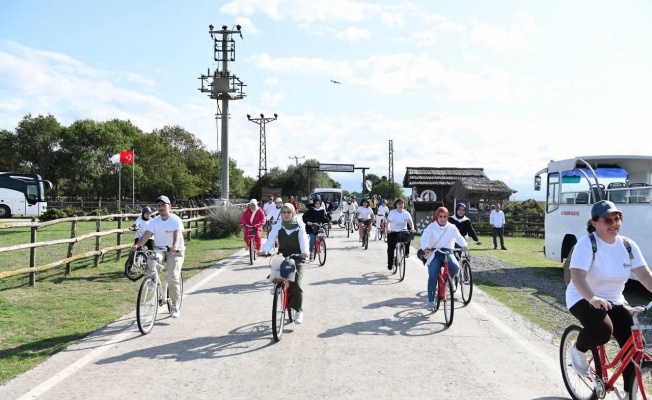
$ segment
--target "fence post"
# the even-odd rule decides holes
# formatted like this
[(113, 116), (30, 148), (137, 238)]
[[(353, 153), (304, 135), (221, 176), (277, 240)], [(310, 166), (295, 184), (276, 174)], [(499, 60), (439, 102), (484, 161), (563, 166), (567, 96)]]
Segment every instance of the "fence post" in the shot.
[[(122, 229), (122, 225), (123, 217), (121, 212), (118, 221), (118, 229)], [(120, 231), (117, 235), (117, 239), (116, 244), (117, 246), (121, 245), (121, 238), (122, 234)], [(117, 252), (117, 260), (118, 262), (121, 258), (121, 249), (118, 249)]]
[[(70, 238), (73, 239), (77, 236), (76, 235), (77, 217), (74, 218), (76, 219), (72, 221)], [(70, 242), (69, 245), (67, 254), (67, 258), (68, 258), (72, 257), (73, 253), (74, 246), (75, 242)], [(66, 270), (65, 274), (70, 276), (71, 272), (71, 263), (69, 262), (67, 263), (66, 264)]]
[[(36, 222), (36, 218), (32, 216), (31, 220), (32, 224), (31, 229), (31, 244), (35, 243), (37, 238), (37, 232), (38, 226), (33, 226)], [(36, 247), (32, 247), (30, 250), (30, 268), (35, 268), (35, 257)], [(30, 275), (29, 282), (30, 286), (35, 287), (35, 272), (31, 272)]]
[[(101, 220), (99, 216), (98, 215), (96, 222), (96, 232), (101, 232)], [(99, 251), (101, 247), (100, 246), (101, 239), (100, 236), (96, 236), (96, 240), (95, 251)], [(96, 255), (94, 261), (94, 265), (95, 267), (99, 267), (99, 255)]]
[[(187, 241), (190, 241), (192, 237), (191, 225), (191, 221), (187, 221), (187, 230), (188, 228), (187, 237)], [(192, 217), (192, 210), (190, 210), (186, 212), (188, 219), (191, 219)]]

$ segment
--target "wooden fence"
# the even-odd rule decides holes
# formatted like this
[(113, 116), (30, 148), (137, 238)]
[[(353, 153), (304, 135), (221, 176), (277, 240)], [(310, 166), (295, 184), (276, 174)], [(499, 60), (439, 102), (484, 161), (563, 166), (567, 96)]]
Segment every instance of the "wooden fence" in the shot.
[[(29, 267), (16, 270), (0, 272), (0, 279), (18, 275), (29, 274), (29, 286), (35, 286), (36, 272), (45, 271), (66, 264), (66, 275), (71, 274), (71, 262), (78, 260), (94, 257), (94, 264), (97, 268), (102, 257), (109, 252), (116, 252), (117, 260), (121, 258), (123, 249), (128, 249), (133, 243), (122, 244), (122, 235), (126, 233), (134, 233), (128, 228), (122, 226), (124, 221), (131, 218), (136, 219), (141, 213), (136, 214), (116, 214), (100, 216), (70, 217), (39, 223), (33, 217), (31, 222), (4, 223), (0, 225), (0, 230), (12, 228), (29, 228), (31, 232), (29, 243), (4, 247), (0, 247), (0, 253), (28, 249), (30, 250)], [(212, 206), (208, 207), (174, 209), (173, 212), (181, 218), (184, 224), (184, 234), (189, 242), (192, 238), (192, 232), (196, 233), (201, 230), (205, 233), (207, 229), (207, 220), (206, 211), (211, 208), (216, 208), (220, 206)], [(35, 265), (37, 248), (63, 244), (68, 243), (68, 249), (66, 257), (60, 260), (39, 266)], [(70, 238), (38, 242), (37, 237), (38, 229), (67, 222), (71, 223)], [(90, 238), (95, 238), (95, 250), (74, 255), (75, 244)], [(76, 231), (78, 221), (96, 221), (96, 231), (78, 236)], [(118, 224), (118, 228), (102, 231), (102, 221), (116, 219)], [(116, 235), (115, 244), (102, 248), (101, 237)], [(198, 226), (201, 220), (202, 226)]]
[[(544, 216), (519, 214), (519, 215), (506, 214), (505, 234), (511, 237), (515, 235), (529, 237), (535, 237), (544, 238)], [(466, 213), (471, 220), (477, 234), (492, 234), (492, 229), (489, 223), (489, 212), (482, 212), (478, 213)], [(418, 211), (412, 214), (418, 228), (417, 231), (420, 233), (427, 225), (434, 215), (434, 211)]]

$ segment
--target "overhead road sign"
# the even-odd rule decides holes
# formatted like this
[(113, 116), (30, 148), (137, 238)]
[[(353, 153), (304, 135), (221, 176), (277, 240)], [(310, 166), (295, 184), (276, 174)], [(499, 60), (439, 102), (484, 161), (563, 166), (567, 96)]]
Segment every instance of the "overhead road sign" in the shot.
[(321, 164), (320, 162), (319, 167), (319, 171), (332, 172), (354, 172), (354, 165), (352, 164)]

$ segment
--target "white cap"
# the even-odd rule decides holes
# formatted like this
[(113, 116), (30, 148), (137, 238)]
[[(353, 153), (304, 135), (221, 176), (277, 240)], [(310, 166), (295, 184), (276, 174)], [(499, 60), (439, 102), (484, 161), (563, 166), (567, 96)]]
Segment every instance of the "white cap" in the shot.
[(279, 197), (280, 198), (276, 198), (275, 202), (281, 202), (282, 203), (283, 202), (281, 198)]
[(258, 201), (255, 199), (251, 199), (249, 203), (251, 206), (251, 204), (258, 205)]

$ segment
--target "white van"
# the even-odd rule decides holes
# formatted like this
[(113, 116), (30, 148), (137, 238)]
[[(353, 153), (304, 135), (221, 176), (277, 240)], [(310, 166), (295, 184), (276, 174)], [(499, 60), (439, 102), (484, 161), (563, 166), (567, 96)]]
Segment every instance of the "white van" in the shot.
[(314, 199), (315, 195), (319, 195), (321, 199), (324, 204), (329, 197), (333, 203), (332, 221), (337, 221), (342, 214), (342, 208), (343, 190), (336, 188), (316, 188), (313, 192), (310, 197), (311, 201)]

